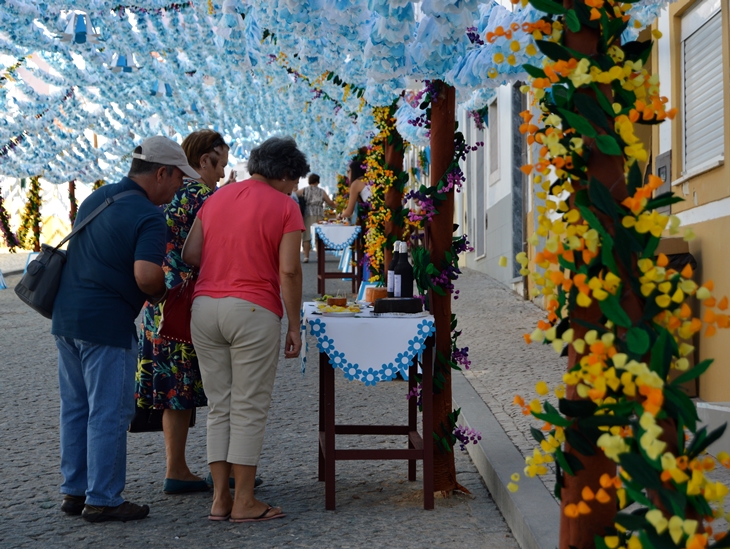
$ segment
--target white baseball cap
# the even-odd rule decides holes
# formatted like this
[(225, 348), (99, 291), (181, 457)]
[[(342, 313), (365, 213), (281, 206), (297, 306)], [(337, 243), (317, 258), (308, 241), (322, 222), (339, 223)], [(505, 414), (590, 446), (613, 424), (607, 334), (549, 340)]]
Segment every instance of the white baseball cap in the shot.
[(191, 178), (198, 179), (202, 176), (190, 167), (185, 153), (180, 145), (166, 137), (162, 136), (155, 136), (145, 139), (141, 144), (141, 153), (133, 153), (132, 157), (148, 162), (177, 167), (187, 176)]

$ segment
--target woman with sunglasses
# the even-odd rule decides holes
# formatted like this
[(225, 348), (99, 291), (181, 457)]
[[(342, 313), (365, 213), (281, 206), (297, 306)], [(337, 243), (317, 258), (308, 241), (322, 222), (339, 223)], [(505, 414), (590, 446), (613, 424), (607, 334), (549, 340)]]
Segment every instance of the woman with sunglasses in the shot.
[[(163, 487), (165, 494), (176, 494), (209, 490), (207, 482), (191, 472), (185, 458), (185, 449), (191, 415), (194, 408), (207, 405), (196, 353), (192, 345), (165, 340), (159, 336), (158, 331), (161, 314), (160, 307), (148, 303), (144, 310), (142, 333), (139, 339), (138, 368), (136, 394), (138, 408), (163, 409), (162, 421), (166, 454), (166, 476)], [(206, 129), (189, 134), (181, 144), (189, 163), (200, 175), (199, 179), (184, 178), (182, 185), (171, 202), (163, 207), (167, 223), (167, 254), (163, 263), (167, 288), (172, 288), (190, 275), (194, 269), (183, 262), (181, 254), (184, 242), (201, 206), (214, 192), (218, 183), (224, 176), (224, 169), (228, 162), (229, 147), (218, 132)]]

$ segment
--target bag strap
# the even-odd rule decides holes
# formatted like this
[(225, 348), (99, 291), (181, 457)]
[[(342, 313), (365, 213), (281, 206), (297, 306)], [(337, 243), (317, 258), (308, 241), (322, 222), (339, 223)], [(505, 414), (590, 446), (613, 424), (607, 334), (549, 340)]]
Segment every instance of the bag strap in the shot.
[(102, 203), (80, 222), (74, 226), (72, 232), (67, 235), (55, 248), (57, 250), (71, 238), (84, 228), (97, 216), (105, 209), (116, 201), (127, 197), (137, 195), (147, 197), (146, 193), (136, 190), (128, 190), (108, 197)]

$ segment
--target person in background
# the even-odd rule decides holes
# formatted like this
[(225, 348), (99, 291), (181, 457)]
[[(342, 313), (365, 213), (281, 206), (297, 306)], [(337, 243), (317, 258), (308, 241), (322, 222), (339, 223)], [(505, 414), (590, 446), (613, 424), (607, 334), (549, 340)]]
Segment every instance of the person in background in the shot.
[(305, 263), (309, 262), (309, 255), (311, 251), (311, 229), (312, 225), (324, 219), (324, 202), (334, 208), (336, 205), (333, 200), (329, 197), (325, 190), (319, 187), (320, 179), (319, 175), (313, 173), (308, 176), (308, 186), (298, 190), (297, 195), (303, 197), (306, 202), (304, 217), (305, 230), (302, 236), (302, 243)]
[(161, 266), (165, 253), (165, 218), (158, 206), (170, 202), (182, 184), (183, 176), (198, 178), (199, 174), (189, 166), (185, 153), (179, 145), (165, 137), (157, 136), (145, 140), (134, 151), (129, 174), (117, 184), (103, 186), (91, 194), (79, 207), (77, 219), (79, 223), (105, 201), (121, 192), (133, 190), (140, 194), (118, 199), (104, 210), (82, 231), (71, 239), (52, 316), (52, 330), (58, 350), (60, 398), (60, 437), (62, 484), (60, 490), (64, 495), (61, 510), (70, 515), (80, 515), (89, 522), (138, 520), (148, 516), (149, 507), (125, 501), (121, 496), (126, 480), (126, 433), (135, 408), (134, 402), (137, 338), (135, 320), (145, 301), (160, 302), (166, 295), (165, 274)]
[(356, 215), (356, 208), (358, 203), (358, 199), (363, 202), (369, 202), (372, 195), (367, 179), (365, 179), (365, 171), (362, 166), (360, 160), (355, 160), (349, 165), (347, 176), (350, 182), (348, 204), (345, 210), (338, 215), (338, 218), (343, 219), (352, 218), (354, 223)]
[[(284, 517), (281, 508), (270, 506), (254, 498), (254, 484), (278, 362), (281, 334), (281, 318), (286, 310), (288, 323), (284, 347), (286, 359), (298, 357), (301, 347), (299, 320), (302, 292), (302, 272), (299, 257), (300, 239), (304, 224), (297, 206), (289, 196), (309, 169), (306, 158), (292, 137), (272, 137), (251, 151), (248, 166), (250, 179), (221, 187), (200, 209), (183, 249), (183, 261), (200, 268), (192, 309), (191, 331), (209, 404), (207, 427), (207, 453), (214, 485), (214, 496), (209, 519), (236, 522), (264, 521)], [(235, 498), (230, 497), (229, 476), (232, 469), (235, 480)]]
[[(201, 380), (197, 356), (192, 345), (165, 340), (158, 333), (162, 311), (158, 305), (147, 303), (144, 312), (141, 336), (139, 342), (136, 394), (138, 408), (161, 408), (166, 454), (166, 472), (163, 488), (165, 494), (176, 494), (208, 490), (208, 483), (190, 471), (185, 458), (185, 450), (192, 409), (208, 405)], [(198, 179), (186, 178), (170, 203), (163, 208), (166, 224), (166, 253), (163, 263), (167, 288), (172, 288), (193, 274), (193, 268), (183, 262), (181, 256), (182, 247), (199, 210), (203, 204), (214, 192), (228, 162), (228, 146), (218, 132), (207, 129), (189, 134), (181, 144), (190, 165), (199, 173)]]

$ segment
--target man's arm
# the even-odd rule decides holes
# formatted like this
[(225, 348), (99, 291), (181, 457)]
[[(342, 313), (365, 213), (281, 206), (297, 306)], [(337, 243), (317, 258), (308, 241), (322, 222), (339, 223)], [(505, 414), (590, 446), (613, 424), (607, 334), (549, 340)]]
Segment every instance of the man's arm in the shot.
[(200, 219), (196, 218), (188, 234), (182, 250), (182, 260), (187, 264), (194, 267), (199, 267), (201, 261), (203, 241), (203, 234), (202, 225)]
[(302, 273), (299, 255), (301, 240), (301, 231), (296, 231), (283, 234), (279, 250), (279, 271), (284, 304), (288, 321), (288, 326), (285, 345), (285, 358), (294, 358), (299, 355), (302, 343), (300, 333), (300, 314), (302, 295)]
[(149, 261), (143, 260), (136, 260), (134, 263), (134, 274), (137, 285), (141, 291), (150, 297), (149, 301), (155, 303), (161, 301), (164, 297), (167, 290), (165, 283), (165, 275), (161, 266)]

